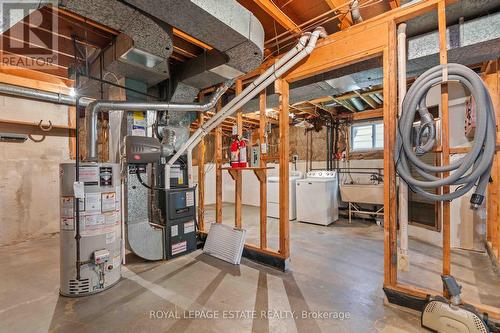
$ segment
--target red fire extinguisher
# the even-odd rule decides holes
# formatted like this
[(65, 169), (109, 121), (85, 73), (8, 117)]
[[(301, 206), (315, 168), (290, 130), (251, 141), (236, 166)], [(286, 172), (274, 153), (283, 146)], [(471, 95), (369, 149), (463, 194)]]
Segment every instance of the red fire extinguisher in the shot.
[(239, 142), (237, 138), (238, 137), (233, 137), (233, 140), (230, 147), (230, 164), (232, 168), (236, 168), (239, 167)]
[(243, 138), (240, 140), (239, 141), (239, 167), (243, 167), (241, 168), (247, 167), (247, 153), (246, 144)]

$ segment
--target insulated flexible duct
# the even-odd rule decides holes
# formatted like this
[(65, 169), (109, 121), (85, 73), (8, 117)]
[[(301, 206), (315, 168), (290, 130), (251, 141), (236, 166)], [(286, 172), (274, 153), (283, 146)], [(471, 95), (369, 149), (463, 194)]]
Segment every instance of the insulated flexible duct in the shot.
[[(395, 151), (395, 161), (398, 174), (402, 177), (413, 191), (433, 201), (450, 201), (464, 195), (476, 185), (474, 193), (470, 199), (472, 208), (478, 208), (482, 203), (490, 176), (496, 141), (496, 127), (494, 111), (490, 95), (482, 80), (474, 71), (460, 64), (449, 64), (434, 67), (426, 71), (416, 80), (408, 91), (403, 102), (403, 111), (398, 124)], [(463, 157), (447, 165), (437, 166), (426, 164), (419, 157), (431, 151), (434, 145), (436, 132), (434, 125), (434, 119), (425, 106), (425, 99), (429, 90), (434, 86), (442, 82), (442, 72), (447, 67), (449, 81), (459, 81), (470, 91), (476, 104), (476, 127), (474, 141), (470, 151)], [(413, 147), (412, 131), (415, 115), (418, 110), (421, 118), (421, 124), (415, 141), (416, 147), (414, 151)], [(428, 190), (451, 185), (458, 185), (457, 189), (453, 192), (442, 194), (429, 193)], [(425, 180), (416, 179), (410, 172), (412, 166)], [(447, 176), (442, 176), (447, 172), (451, 173)]]

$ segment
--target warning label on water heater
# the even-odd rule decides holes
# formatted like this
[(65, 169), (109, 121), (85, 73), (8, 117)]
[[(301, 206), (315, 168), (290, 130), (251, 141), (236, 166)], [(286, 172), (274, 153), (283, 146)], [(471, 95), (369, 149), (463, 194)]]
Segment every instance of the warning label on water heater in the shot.
[(85, 186), (91, 186), (98, 185), (99, 183), (99, 171), (98, 167), (80, 167), (79, 172), (79, 181), (83, 182)]
[(61, 218), (61, 230), (67, 230), (71, 231), (74, 230), (74, 219), (72, 218), (63, 218), (65, 217)]
[(62, 197), (61, 200), (61, 217), (64, 218), (73, 218), (74, 214), (74, 201), (73, 197)]
[(115, 192), (110, 192), (106, 193), (102, 193), (101, 196), (101, 208), (102, 212), (110, 212), (115, 211), (116, 207), (116, 202), (115, 198), (116, 196)]

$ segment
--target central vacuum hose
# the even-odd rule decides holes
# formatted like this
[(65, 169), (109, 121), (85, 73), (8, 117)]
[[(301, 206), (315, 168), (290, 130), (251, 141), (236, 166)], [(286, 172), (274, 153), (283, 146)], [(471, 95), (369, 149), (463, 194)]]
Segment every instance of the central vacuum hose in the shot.
[[(433, 201), (450, 201), (464, 195), (475, 186), (475, 191), (470, 200), (472, 208), (477, 208), (482, 204), (489, 179), (495, 151), (496, 139), (496, 124), (494, 110), (490, 95), (482, 80), (474, 71), (462, 65), (453, 63), (449, 64), (436, 66), (426, 71), (416, 80), (408, 91), (404, 99), (402, 113), (398, 123), (395, 151), (395, 162), (398, 173), (413, 191)], [(448, 71), (448, 80), (453, 81), (458, 81), (468, 89), (473, 97), (476, 104), (476, 127), (473, 145), (470, 151), (463, 157), (447, 165), (436, 166), (425, 163), (419, 157), (431, 151), (434, 145), (436, 133), (433, 117), (424, 105), (428, 91), (434, 86), (442, 82), (442, 75), (445, 65)], [(421, 123), (416, 140), (412, 141), (412, 129), (417, 110), (419, 112)], [(430, 193), (429, 190), (452, 185), (459, 185), (454, 192), (443, 194)], [(424, 180), (417, 179), (409, 172), (412, 167)], [(445, 172), (449, 172), (449, 176), (443, 177)]]

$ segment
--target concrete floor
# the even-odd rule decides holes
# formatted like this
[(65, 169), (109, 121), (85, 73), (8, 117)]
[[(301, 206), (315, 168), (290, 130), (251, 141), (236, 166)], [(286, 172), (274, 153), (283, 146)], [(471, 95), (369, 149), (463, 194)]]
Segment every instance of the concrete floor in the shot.
[[(421, 332), (419, 316), (383, 305), (384, 296), (381, 288), (383, 277), (383, 235), (380, 228), (372, 223), (358, 221), (350, 225), (342, 223), (334, 227), (324, 227), (291, 222), (291, 271), (284, 273), (243, 259), (242, 264), (236, 267), (205, 255), (198, 251), (168, 262), (145, 262), (132, 255), (127, 256), (128, 263), (123, 269), (123, 280), (111, 289), (97, 295), (75, 299), (58, 296), (59, 274), (59, 244), (57, 235), (0, 248), (0, 332), (131, 332), (161, 331), (168, 332)], [(249, 240), (257, 239), (258, 207), (244, 207), (244, 225), (248, 225)], [(271, 246), (277, 246), (277, 220), (269, 219), (269, 236)], [(232, 208), (228, 204), (224, 210), (225, 223), (232, 223)], [(334, 317), (343, 316), (349, 319), (316, 318), (320, 315)], [(207, 221), (213, 216), (212, 207), (206, 210)], [(157, 318), (162, 316), (175, 316), (179, 318)]]
[[(496, 271), (489, 257), (486, 253), (457, 249), (452, 249), (451, 256), (451, 272), (458, 282), (462, 287), (462, 298), (467, 302), (471, 302), (475, 304), (481, 304), (500, 308), (500, 271)], [(427, 289), (439, 291), (442, 287), (442, 281), (440, 276), (442, 269), (442, 248), (428, 243), (418, 241), (414, 239), (410, 239), (409, 245), (410, 261), (410, 270), (407, 272), (398, 272), (398, 280), (406, 284)]]

